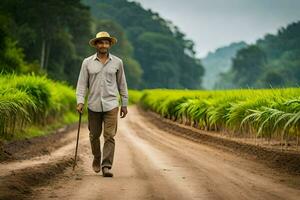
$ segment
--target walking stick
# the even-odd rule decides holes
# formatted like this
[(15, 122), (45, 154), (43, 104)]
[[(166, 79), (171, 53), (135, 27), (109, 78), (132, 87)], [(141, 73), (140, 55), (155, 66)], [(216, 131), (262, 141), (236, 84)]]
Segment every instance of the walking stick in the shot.
[(76, 165), (77, 155), (78, 144), (79, 138), (80, 127), (81, 121), (81, 115), (83, 114), (79, 113), (79, 122), (78, 126), (77, 139), (76, 146), (75, 155), (73, 167), (73, 172), (74, 170)]

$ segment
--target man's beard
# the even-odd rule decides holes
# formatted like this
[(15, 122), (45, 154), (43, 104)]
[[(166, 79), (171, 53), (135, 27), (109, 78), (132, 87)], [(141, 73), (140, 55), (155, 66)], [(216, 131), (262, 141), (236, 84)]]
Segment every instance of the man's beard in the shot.
[(108, 49), (104, 48), (100, 49), (97, 51), (101, 54), (107, 54), (108, 53)]

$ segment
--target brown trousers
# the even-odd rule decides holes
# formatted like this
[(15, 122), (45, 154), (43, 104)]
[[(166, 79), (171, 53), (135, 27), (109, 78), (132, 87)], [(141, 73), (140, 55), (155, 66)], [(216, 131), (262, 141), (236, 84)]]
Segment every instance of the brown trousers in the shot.
[(118, 115), (119, 107), (118, 107), (106, 112), (95, 112), (88, 109), (88, 123), (89, 135), (91, 146), (92, 154), (96, 157), (101, 158), (100, 136), (102, 132), (102, 128), (104, 124), (104, 144), (103, 151), (102, 168), (107, 166), (110, 170), (111, 169), (113, 162), (115, 148), (115, 144), (114, 135), (115, 137), (117, 131), (117, 127)]

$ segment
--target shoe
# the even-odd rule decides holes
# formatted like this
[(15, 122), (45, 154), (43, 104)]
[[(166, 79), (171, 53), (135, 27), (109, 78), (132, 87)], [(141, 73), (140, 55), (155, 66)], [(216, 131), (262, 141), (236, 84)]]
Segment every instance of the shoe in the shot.
[(92, 165), (93, 169), (96, 173), (99, 173), (101, 169), (100, 163), (100, 161), (101, 163), (100, 158), (94, 157)]
[(113, 177), (113, 173), (109, 171), (111, 170), (107, 167), (105, 167), (102, 169), (103, 177)]

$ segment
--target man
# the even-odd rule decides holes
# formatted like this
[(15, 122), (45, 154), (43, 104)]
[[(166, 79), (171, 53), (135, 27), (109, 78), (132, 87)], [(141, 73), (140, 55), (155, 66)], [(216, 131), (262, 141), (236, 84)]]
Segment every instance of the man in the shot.
[[(122, 119), (127, 115), (128, 93), (127, 84), (122, 60), (116, 56), (112, 55), (109, 50), (112, 45), (116, 44), (117, 40), (116, 38), (112, 37), (106, 32), (98, 32), (96, 38), (90, 39), (89, 44), (98, 51), (93, 55), (84, 59), (81, 68), (77, 84), (76, 92), (77, 102), (77, 111), (82, 114), (86, 92), (89, 91), (88, 100), (88, 123), (89, 135), (92, 153), (94, 157), (92, 165), (93, 169), (96, 173), (100, 172), (102, 167), (102, 172), (104, 177), (113, 177), (113, 173), (111, 171), (114, 156), (115, 144), (114, 136), (116, 135), (117, 129), (118, 113), (119, 109), (118, 92), (121, 97), (121, 106), (120, 115)], [(101, 156), (100, 137), (102, 130), (102, 126), (104, 129), (104, 142), (102, 164), (101, 161)]]

